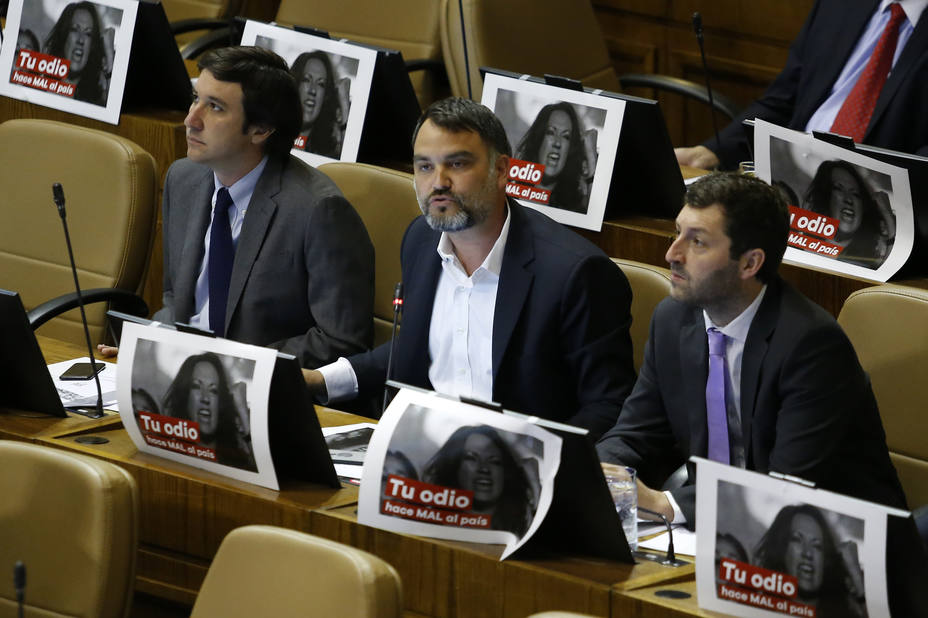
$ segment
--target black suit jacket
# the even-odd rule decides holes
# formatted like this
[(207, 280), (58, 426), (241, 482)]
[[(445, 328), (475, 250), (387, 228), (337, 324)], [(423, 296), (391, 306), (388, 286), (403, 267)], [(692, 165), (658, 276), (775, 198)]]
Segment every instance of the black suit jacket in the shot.
[[(594, 245), (538, 212), (510, 202), (511, 222), (498, 285), (492, 336), (493, 398), (508, 409), (590, 429), (594, 439), (614, 424), (618, 413), (635, 380), (629, 331), (631, 291), (623, 272)], [(405, 293), (402, 326), (395, 348), (392, 378), (401, 382), (430, 389), (428, 340), (434, 298), (442, 265), (436, 250), (440, 236), (420, 216), (408, 228), (402, 246), (402, 264)], [(360, 395), (374, 395), (384, 387), (389, 343), (371, 352), (349, 358), (358, 378)]]
[[(360, 217), (329, 178), (289, 154), (285, 159), (270, 158), (254, 190), (238, 240), (230, 284), (225, 330), (228, 339), (276, 348), (296, 356), (304, 367), (313, 368), (371, 347), (373, 332), (373, 247)], [(212, 169), (183, 158), (172, 165), (166, 177), (163, 195), (163, 230), (164, 264), (163, 307), (153, 317), (164, 322), (188, 322), (195, 311), (195, 286), (203, 261), (205, 234), (209, 224), (214, 181)]]
[[(879, 0), (818, 0), (790, 49), (786, 65), (762, 97), (720, 133), (721, 149), (712, 138), (702, 143), (718, 155), (724, 168), (735, 168), (739, 162), (753, 159), (741, 120), (757, 117), (792, 129), (803, 130), (810, 117), (826, 99), (871, 16), (879, 4)], [(920, 19), (888, 78), (881, 93), (864, 138), (864, 143), (909, 153), (928, 154), (928, 59), (928, 15), (927, 10)]]
[[(845, 333), (830, 315), (779, 279), (769, 285), (748, 333), (742, 360), (741, 395), (742, 434), (747, 468), (764, 473), (772, 470), (808, 479), (825, 489), (897, 507), (905, 507), (905, 498), (889, 457), (877, 406), (870, 384)], [(666, 477), (692, 455), (707, 457), (705, 388), (708, 372), (708, 347), (702, 310), (668, 298), (655, 310), (640, 376), (615, 425), (596, 445), (601, 461), (618, 462), (637, 468), (643, 483), (659, 488)], [(695, 523), (695, 475), (691, 469), (688, 484), (672, 492), (690, 526)]]

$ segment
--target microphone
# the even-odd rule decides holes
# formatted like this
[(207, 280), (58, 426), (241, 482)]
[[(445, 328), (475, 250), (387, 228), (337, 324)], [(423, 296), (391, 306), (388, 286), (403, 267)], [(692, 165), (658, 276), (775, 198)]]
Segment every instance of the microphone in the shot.
[(687, 563), (685, 563), (676, 559), (675, 554), (672, 531), (672, 527), (666, 516), (658, 512), (647, 509), (639, 505), (637, 509), (647, 514), (659, 518), (665, 525), (668, 536), (668, 548), (664, 559), (659, 561), (660, 565), (671, 566), (677, 567)]
[(60, 183), (54, 183), (52, 187), (53, 191), (53, 198), (62, 221), (71, 268), (78, 300), (81, 318), (90, 360), (98, 395), (96, 406), (94, 410), (74, 410), (80, 414), (93, 418), (102, 418), (104, 414), (102, 404), (102, 391), (90, 336), (80, 287), (66, 218), (65, 199), (63, 189)]
[(710, 108), (710, 114), (714, 130), (716, 145), (716, 153), (721, 149), (717, 120), (715, 115), (714, 98), (711, 86), (708, 66), (707, 64), (704, 45), (702, 18), (700, 12), (693, 12), (692, 21), (694, 30), (700, 51)]
[(14, 566), (14, 586), (17, 604), (18, 604), (18, 614), (19, 618), (23, 618), (24, 614), (24, 604), (26, 580), (26, 567), (22, 561), (17, 561)]
[(464, 15), (463, 0), (458, 0), (461, 25), (461, 33), (465, 67), (465, 71), (467, 86), (468, 99), (473, 99), (472, 93), (471, 78), (469, 68), (469, 60), (467, 48), (465, 24), (464, 21)]
[[(395, 286), (393, 304), (393, 318), (387, 369), (386, 374), (386, 381), (391, 380), (392, 363), (399, 317), (401, 315), (403, 306), (403, 286), (402, 282), (398, 282)], [(385, 411), (388, 401), (388, 388), (385, 384), (384, 391), (384, 395), (381, 414)]]

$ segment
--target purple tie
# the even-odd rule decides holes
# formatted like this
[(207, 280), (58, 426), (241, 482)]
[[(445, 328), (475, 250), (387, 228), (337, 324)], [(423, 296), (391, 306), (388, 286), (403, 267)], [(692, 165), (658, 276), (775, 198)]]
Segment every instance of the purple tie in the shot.
[(709, 351), (709, 370), (706, 388), (706, 399), (708, 434), (708, 459), (726, 464), (730, 463), (728, 428), (725, 395), (725, 335), (713, 327), (707, 330)]
[(228, 190), (224, 186), (218, 190), (210, 233), (210, 241), (208, 270), (209, 292), (209, 317), (210, 329), (221, 338), (224, 334), (227, 304), (234, 254), (234, 249), (228, 212), (233, 202)]

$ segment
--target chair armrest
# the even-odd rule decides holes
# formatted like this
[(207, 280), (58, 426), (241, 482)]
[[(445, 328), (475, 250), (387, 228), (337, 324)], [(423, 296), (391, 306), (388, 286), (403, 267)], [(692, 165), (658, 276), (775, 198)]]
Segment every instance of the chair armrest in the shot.
[(193, 18), (174, 21), (169, 24), (171, 33), (176, 35), (199, 30), (215, 30), (229, 27), (230, 20), (226, 18), (218, 18), (205, 17), (201, 18)]
[[(176, 23), (191, 22), (191, 27), (180, 32), (202, 30), (210, 30), (204, 34), (184, 45), (180, 49), (181, 56), (186, 61), (197, 57), (206, 51), (215, 48), (229, 46), (236, 46), (240, 44), (246, 21), (238, 17), (227, 19), (200, 19), (182, 20)], [(202, 25), (199, 29), (196, 25)], [(175, 30), (175, 35), (179, 33)]]
[[(112, 309), (140, 317), (147, 317), (149, 312), (147, 304), (141, 297), (130, 291), (114, 288), (95, 288), (82, 291), (83, 300), (85, 305), (98, 302), (110, 302)], [(27, 313), (30, 325), (34, 330), (53, 318), (67, 311), (77, 308), (79, 305), (76, 291), (52, 299), (37, 306)]]
[[(623, 90), (633, 87), (653, 88), (692, 98), (708, 105), (710, 101), (706, 87), (688, 80), (659, 74), (624, 74), (619, 77), (620, 84)], [(714, 108), (732, 119), (737, 118), (740, 114), (740, 107), (728, 96), (713, 90)]]

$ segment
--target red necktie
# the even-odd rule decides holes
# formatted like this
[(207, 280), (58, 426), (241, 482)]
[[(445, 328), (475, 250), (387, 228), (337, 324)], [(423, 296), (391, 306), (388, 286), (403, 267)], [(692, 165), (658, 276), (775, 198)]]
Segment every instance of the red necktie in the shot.
[(881, 92), (890, 71), (898, 40), (899, 28), (906, 16), (903, 10), (897, 2), (890, 5), (891, 17), (874, 49), (872, 56), (839, 111), (831, 128), (832, 132), (852, 137), (856, 143), (862, 141)]

